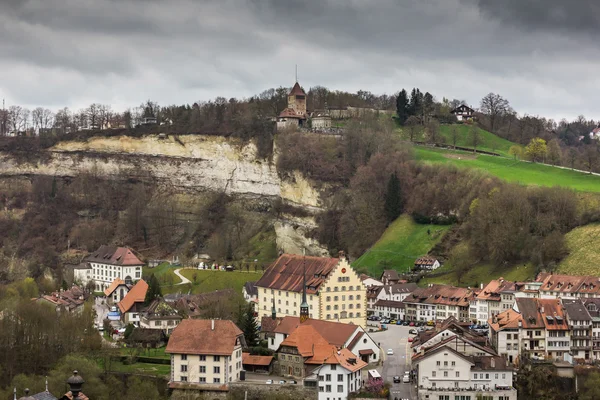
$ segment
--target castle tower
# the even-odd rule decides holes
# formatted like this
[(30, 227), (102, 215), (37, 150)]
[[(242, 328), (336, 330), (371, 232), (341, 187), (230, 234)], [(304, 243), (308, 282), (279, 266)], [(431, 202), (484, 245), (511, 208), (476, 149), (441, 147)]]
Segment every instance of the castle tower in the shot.
[(288, 108), (293, 109), (296, 113), (298, 115), (304, 116), (306, 113), (306, 94), (300, 86), (297, 81), (291, 90), (288, 95)]

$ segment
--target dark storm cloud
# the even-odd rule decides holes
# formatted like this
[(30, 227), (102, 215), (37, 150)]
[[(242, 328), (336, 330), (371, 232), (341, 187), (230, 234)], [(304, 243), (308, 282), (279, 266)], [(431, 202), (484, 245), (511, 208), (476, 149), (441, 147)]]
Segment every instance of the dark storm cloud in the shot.
[(292, 85), (294, 64), (299, 64), (301, 83), (306, 87), (321, 85), (340, 90), (370, 90), (376, 93), (392, 93), (403, 87), (418, 86), (437, 95), (465, 99), (474, 105), (489, 91), (499, 92), (509, 98), (518, 111), (557, 117), (596, 112), (590, 107), (600, 85), (596, 76), (599, 44), (590, 35), (597, 27), (598, 6), (593, 1), (522, 0), (211, 0), (1, 0), (0, 8), (0, 66), (5, 78), (0, 84), (0, 97), (29, 106), (36, 105), (82, 107), (92, 102), (112, 103), (115, 108), (135, 105), (150, 97), (163, 104), (186, 103), (217, 97), (250, 96), (270, 87)]

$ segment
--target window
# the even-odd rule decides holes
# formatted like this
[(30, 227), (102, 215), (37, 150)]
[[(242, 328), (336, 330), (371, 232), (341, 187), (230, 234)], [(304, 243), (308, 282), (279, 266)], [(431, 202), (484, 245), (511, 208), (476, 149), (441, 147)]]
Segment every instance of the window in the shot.
[(319, 387), (319, 392), (324, 392), (324, 387), (322, 386)]
[(489, 379), (489, 373), (486, 373), (485, 375), (485, 379)]
[(453, 366), (457, 365), (456, 364), (455, 361), (452, 361), (451, 364)]
[(326, 374), (325, 379), (327, 381), (331, 381), (331, 374)]
[(161, 324), (161, 322), (159, 321), (155, 321), (155, 326), (160, 326)]
[(354, 296), (353, 295), (349, 295), (348, 299), (351, 300), (355, 299), (354, 298)]
[(326, 299), (326, 301), (329, 301), (327, 302), (331, 301), (331, 297), (329, 296), (327, 296)]
[(318, 378), (319, 381), (323, 381), (324, 379), (323, 375), (319, 375)]
[(436, 377), (436, 371), (432, 371), (432, 377)]
[(326, 385), (325, 390), (327, 392), (331, 392), (331, 385)]
[(214, 378), (213, 381), (213, 383), (220, 383), (220, 378)]
[(337, 388), (338, 393), (341, 392), (343, 392), (343, 385), (338, 385)]
[(217, 374), (220, 373), (220, 367), (218, 366), (214, 366), (213, 369), (213, 373)]
[(360, 295), (356, 295), (356, 300), (360, 300), (361, 298), (361, 296)]
[(441, 364), (440, 360), (439, 362), (438, 360), (436, 363), (437, 366), (440, 366)]
[(337, 369), (337, 365), (333, 364), (331, 366), (331, 370), (336, 370)]
[(200, 355), (199, 358), (200, 361), (206, 361), (206, 356), (204, 355)]
[(180, 379), (181, 382), (187, 382), (187, 377), (185, 376), (181, 376)]
[(351, 291), (355, 289), (354, 288), (353, 286), (349, 286), (349, 289), (347, 290)]
[(448, 361), (444, 361), (444, 366), (448, 366)]
[(216, 362), (220, 362), (220, 356), (214, 356), (214, 361)]
[(444, 371), (444, 377), (448, 377), (448, 371)]
[(181, 368), (181, 372), (187, 372), (187, 365), (182, 365), (180, 366)]
[(329, 305), (327, 305), (326, 308), (327, 311), (331, 310), (331, 306)]
[(456, 378), (460, 377), (460, 372), (458, 371), (455, 372), (455, 377), (458, 377)]
[(334, 301), (338, 301), (339, 300), (338, 296), (334, 296)]
[(502, 375), (502, 379), (506, 379), (506, 375), (504, 372)]
[(499, 375), (497, 372), (495, 375), (495, 379), (497, 380), (499, 376)]
[(361, 315), (361, 313), (359, 312), (358, 313), (357, 311), (356, 316), (358, 319)]
[(326, 318), (327, 320), (331, 319), (331, 314), (327, 314)]
[(182, 361), (186, 361), (187, 360), (187, 356), (188, 355), (185, 354), (181, 355), (181, 359)]
[(344, 379), (343, 374), (338, 374), (337, 377), (338, 382), (343, 382)]
[(204, 377), (200, 377), (199, 380), (200, 383), (206, 383), (206, 378)]

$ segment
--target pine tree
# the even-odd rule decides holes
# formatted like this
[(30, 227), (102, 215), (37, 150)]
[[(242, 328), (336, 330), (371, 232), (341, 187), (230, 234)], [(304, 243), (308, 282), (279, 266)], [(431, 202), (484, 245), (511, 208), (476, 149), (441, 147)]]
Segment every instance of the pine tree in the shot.
[(252, 304), (248, 304), (245, 311), (245, 315), (243, 319), (243, 328), (242, 328), (246, 342), (247, 347), (252, 347), (258, 345), (258, 325), (254, 316), (254, 312)]
[(158, 280), (154, 274), (152, 274), (148, 280), (148, 289), (146, 293), (145, 302), (146, 305), (150, 304), (151, 302), (157, 298), (162, 297), (162, 294), (159, 281)]
[(386, 216), (388, 222), (391, 222), (398, 218), (402, 212), (402, 205), (401, 192), (399, 180), (395, 172), (390, 177), (388, 181), (387, 190), (385, 197), (385, 203), (384, 208)]
[(423, 106), (423, 95), (418, 88), (414, 88), (411, 92), (411, 96), (409, 106), (409, 114), (416, 116), (420, 118), (422, 116)]
[(402, 89), (399, 93), (396, 99), (396, 103), (397, 119), (400, 124), (403, 126), (409, 116), (409, 102), (408, 95), (405, 89)]

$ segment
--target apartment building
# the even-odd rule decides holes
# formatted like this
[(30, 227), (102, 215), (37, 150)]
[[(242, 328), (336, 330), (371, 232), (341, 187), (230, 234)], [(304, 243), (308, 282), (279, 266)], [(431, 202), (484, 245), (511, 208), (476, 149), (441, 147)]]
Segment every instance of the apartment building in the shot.
[(563, 299), (576, 298), (591, 298), (600, 297), (600, 278), (596, 276), (578, 276), (547, 273), (540, 273), (535, 281), (542, 283), (539, 289), (541, 298), (559, 298)]
[(417, 288), (403, 300), (405, 307), (405, 314), (406, 320), (415, 321), (442, 321), (449, 317), (453, 317), (462, 322), (469, 320), (469, 313), (470, 301), (474, 294), (472, 290), (466, 288), (462, 288), (446, 285), (431, 285), (426, 288)]
[(497, 355), (492, 349), (475, 346), (460, 347), (456, 342), (463, 340), (458, 336), (454, 336), (413, 356), (412, 363), (417, 372), (418, 399), (423, 400), (488, 399), (517, 400), (517, 391), (513, 386), (513, 376), (514, 370), (507, 362), (505, 358)]
[(592, 322), (592, 356), (594, 360), (600, 360), (600, 298), (587, 298), (582, 300), (591, 318)]
[(462, 348), (471, 345), (473, 346), (488, 347), (489, 343), (487, 337), (471, 330), (459, 323), (453, 316), (440, 323), (436, 324), (434, 329), (420, 331), (414, 338), (411, 346), (413, 354), (418, 353), (422, 350), (430, 348), (443, 341), (445, 341), (454, 336), (458, 336), (461, 343)]
[(91, 278), (94, 280), (97, 291), (102, 291), (108, 288), (115, 279), (119, 278), (130, 284), (137, 280), (141, 279), (143, 262), (138, 259), (129, 248), (103, 245), (84, 260), (92, 269)]
[(258, 318), (272, 315), (272, 304), (275, 304), (277, 316), (300, 316), (299, 312), (305, 291), (309, 318), (318, 319), (366, 326), (367, 306), (366, 289), (359, 276), (349, 264), (342, 252), (339, 258), (315, 257), (285, 254), (279, 257), (265, 272), (261, 278), (256, 284), (258, 291)]
[(564, 299), (562, 302), (571, 329), (570, 336), (571, 341), (570, 346), (573, 358), (589, 361), (593, 358), (592, 348), (593, 344), (593, 325), (592, 318), (582, 299)]
[(364, 383), (361, 372), (367, 365), (363, 360), (357, 359), (355, 355), (347, 349), (342, 349), (333, 353), (324, 361), (323, 365), (315, 369), (314, 373), (317, 375), (319, 388), (318, 400), (343, 399), (348, 399), (349, 394), (360, 390)]
[(220, 388), (240, 379), (240, 372), (242, 368), (242, 349), (245, 345), (243, 333), (232, 321), (224, 320), (199, 320), (185, 319), (175, 328), (170, 337), (165, 352), (171, 355), (171, 373), (169, 388), (173, 389), (182, 388), (209, 389)]
[(512, 309), (509, 309), (495, 316), (490, 317), (488, 321), (490, 343), (497, 353), (507, 359), (508, 363), (512, 364), (516, 363), (519, 358), (520, 352), (520, 331), (523, 323), (521, 314)]
[(489, 318), (513, 307), (515, 297), (515, 293), (518, 289), (520, 285), (514, 282), (504, 280), (502, 277), (498, 279), (490, 281), (484, 288), (482, 284), (481, 289), (471, 302), (472, 307), (474, 305), (476, 309), (476, 319), (473, 321), (480, 325), (486, 325)]

